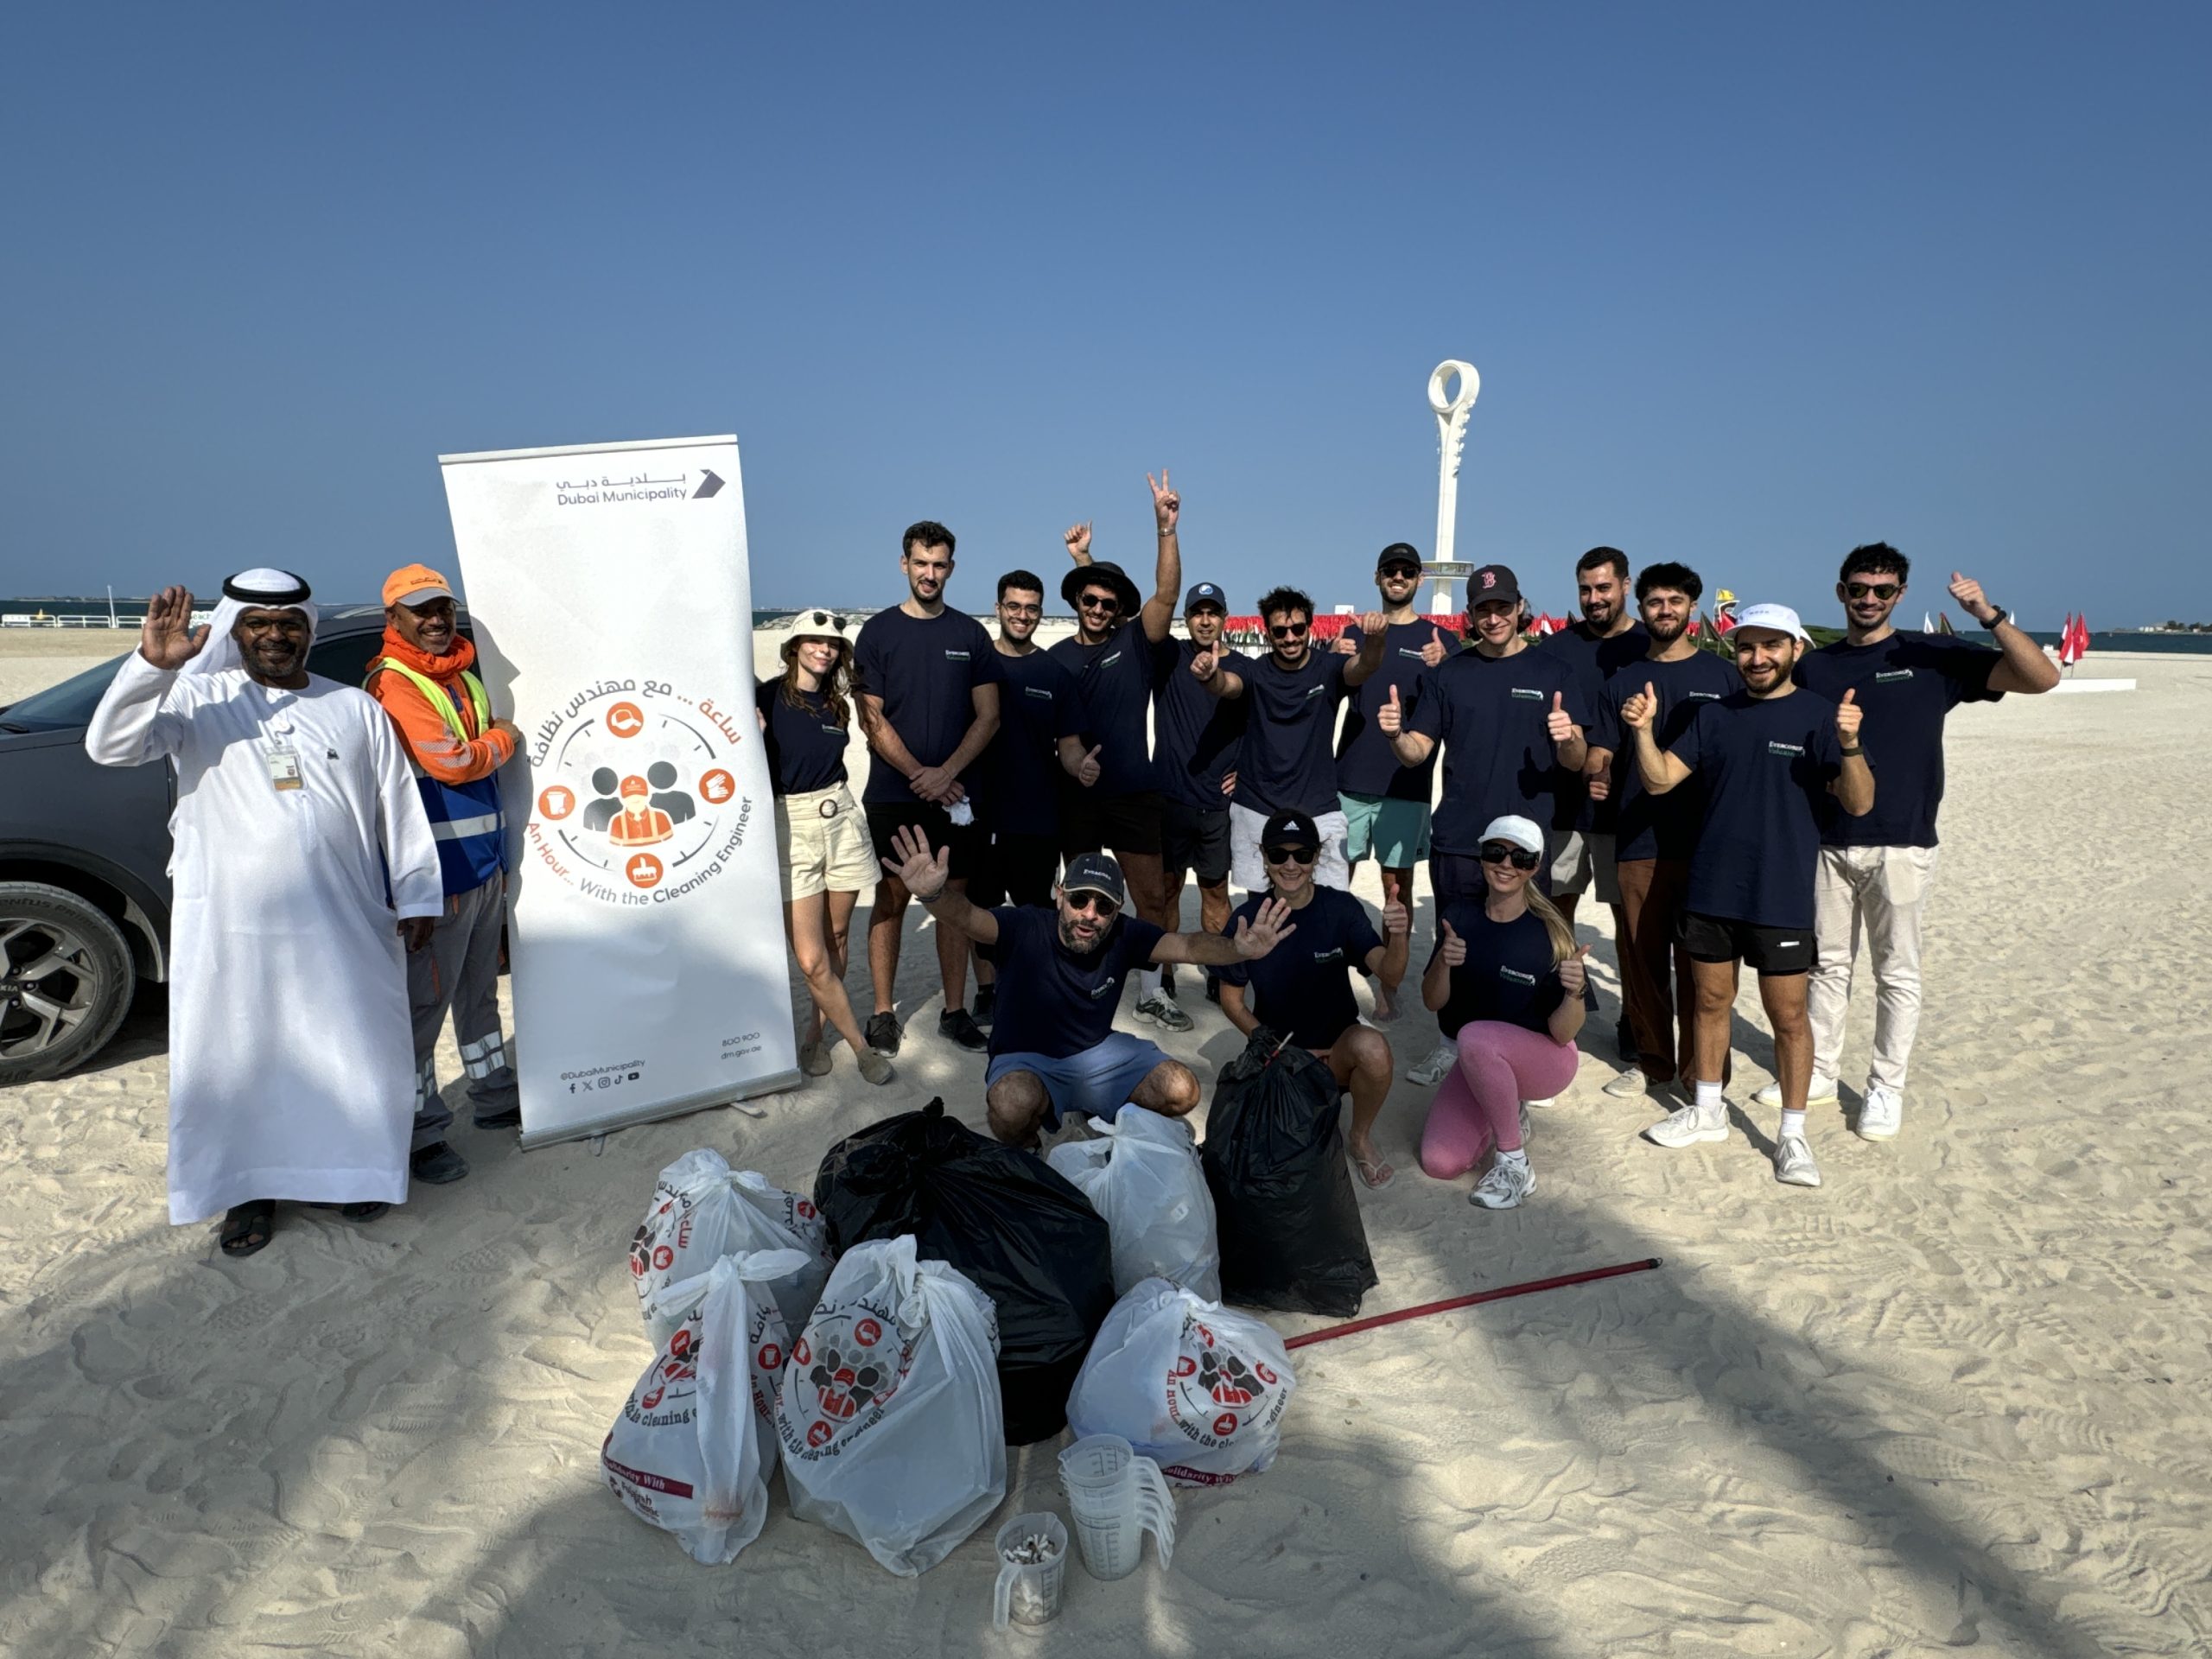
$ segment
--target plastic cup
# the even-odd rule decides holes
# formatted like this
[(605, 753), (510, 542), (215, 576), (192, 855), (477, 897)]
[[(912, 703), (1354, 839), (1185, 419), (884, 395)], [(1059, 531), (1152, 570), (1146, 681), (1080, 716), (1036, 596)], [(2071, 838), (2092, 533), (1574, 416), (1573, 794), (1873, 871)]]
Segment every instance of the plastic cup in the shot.
[(1118, 1436), (1101, 1434), (1080, 1440), (1060, 1454), (1059, 1467), (1071, 1503), (1077, 1537), (1086, 1568), (1095, 1578), (1109, 1581), (1128, 1576), (1140, 1564), (1143, 1532), (1151, 1531), (1161, 1567), (1171, 1565), (1174, 1531), (1174, 1501), (1156, 1461), (1135, 1454), (1128, 1441)]
[[(1060, 1611), (1068, 1543), (1067, 1530), (1058, 1516), (1048, 1511), (1018, 1515), (998, 1531), (995, 1543), (1001, 1564), (995, 1592), (994, 1626), (1001, 1629), (1011, 1623), (1033, 1627), (1050, 1622)], [(1046, 1560), (1037, 1564), (1009, 1560), (1008, 1552), (1033, 1536), (1042, 1535), (1049, 1546)]]

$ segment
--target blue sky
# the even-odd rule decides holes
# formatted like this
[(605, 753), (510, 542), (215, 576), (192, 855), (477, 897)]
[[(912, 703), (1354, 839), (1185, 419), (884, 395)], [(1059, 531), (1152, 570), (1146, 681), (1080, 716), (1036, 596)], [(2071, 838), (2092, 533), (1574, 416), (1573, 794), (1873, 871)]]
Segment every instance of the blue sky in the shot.
[(77, 5), (16, 11), (0, 77), (9, 232), (0, 238), (0, 594), (147, 588), (267, 562), (296, 566), (329, 597), (369, 596), (392, 564), (452, 556), (437, 453), (735, 430), (742, 439), (757, 604), (892, 602), (900, 527), (933, 516), (961, 537), (954, 602), (984, 609), (996, 574), (1020, 563), (1057, 577), (1065, 524), (1095, 518), (1102, 556), (1148, 557), (1147, 468), (1169, 465), (1185, 494), (1188, 566), (1247, 602), (1277, 578), (1304, 582), (1323, 604), (1362, 599), (1380, 545), (1433, 539), (1435, 454), (1424, 382), (1440, 358), (1466, 357), (1484, 376), (1461, 475), (1460, 555), (1511, 563), (1537, 603), (1567, 609), (1574, 555), (1602, 541), (1833, 621), (1834, 564), (1853, 543), (1885, 537), (1916, 558), (1913, 599), (1932, 607), (1957, 566), (2037, 626), (2084, 605), (2101, 626), (2212, 614), (2204, 546), (2212, 126), (2202, 84), (2212, 16), (2203, 7), (961, 8), (453, 8)]

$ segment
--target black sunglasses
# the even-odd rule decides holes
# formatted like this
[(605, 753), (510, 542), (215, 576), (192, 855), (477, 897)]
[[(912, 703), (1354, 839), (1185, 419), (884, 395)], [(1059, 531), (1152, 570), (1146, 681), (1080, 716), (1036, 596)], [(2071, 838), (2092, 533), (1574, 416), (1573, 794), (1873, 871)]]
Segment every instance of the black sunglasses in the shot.
[(1422, 573), (1422, 567), (1409, 563), (1398, 563), (1380, 567), (1378, 574), (1386, 577), (1419, 578)]
[(1063, 896), (1071, 909), (1079, 913), (1086, 910), (1093, 912), (1101, 923), (1110, 923), (1118, 913), (1121, 906), (1114, 901), (1094, 892), (1087, 890), (1078, 894), (1064, 893)]
[(1503, 864), (1510, 861), (1513, 868), (1524, 872), (1532, 872), (1537, 868), (1541, 861), (1540, 855), (1503, 842), (1494, 841), (1483, 843), (1478, 855), (1482, 862), (1491, 864)]
[(1273, 863), (1294, 862), (1300, 865), (1312, 865), (1318, 857), (1318, 849), (1308, 848), (1274, 847), (1264, 849), (1264, 856), (1267, 861)]
[(1079, 596), (1077, 603), (1084, 608), (1116, 612), (1121, 607), (1118, 599), (1111, 595), (1103, 595), (1086, 593)]
[(1902, 591), (1899, 584), (1876, 584), (1851, 582), (1846, 584), (1846, 593), (1850, 599), (1874, 598), (1885, 600), (1893, 597)]
[(1269, 632), (1274, 639), (1287, 639), (1303, 637), (1309, 632), (1310, 623), (1287, 623), (1281, 625), (1270, 625)]

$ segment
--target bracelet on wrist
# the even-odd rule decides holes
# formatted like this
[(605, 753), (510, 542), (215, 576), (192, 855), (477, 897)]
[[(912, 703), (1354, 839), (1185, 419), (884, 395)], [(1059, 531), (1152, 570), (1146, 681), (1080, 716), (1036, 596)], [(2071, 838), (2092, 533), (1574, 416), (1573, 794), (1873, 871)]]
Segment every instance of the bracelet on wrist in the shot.
[(1842, 747), (1840, 751), (1840, 754), (1846, 758), (1856, 757), (1863, 754), (1863, 747), (1855, 745), (1851, 747)]

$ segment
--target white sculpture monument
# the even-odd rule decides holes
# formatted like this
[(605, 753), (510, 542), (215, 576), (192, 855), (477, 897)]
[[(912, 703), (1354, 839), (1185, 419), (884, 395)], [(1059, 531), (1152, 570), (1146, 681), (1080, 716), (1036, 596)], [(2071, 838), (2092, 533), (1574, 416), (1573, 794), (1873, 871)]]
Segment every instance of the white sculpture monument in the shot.
[(1458, 589), (1472, 571), (1472, 563), (1454, 559), (1458, 479), (1468, 419), (1479, 391), (1479, 374), (1471, 363), (1449, 359), (1437, 366), (1428, 380), (1428, 401), (1437, 420), (1440, 435), (1440, 466), (1436, 536), (1432, 556), (1424, 568), (1433, 582), (1431, 614), (1456, 615), (1461, 608)]

